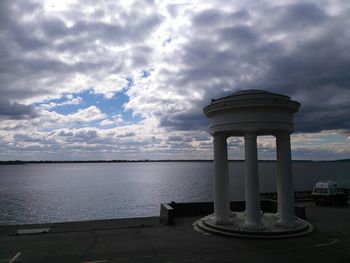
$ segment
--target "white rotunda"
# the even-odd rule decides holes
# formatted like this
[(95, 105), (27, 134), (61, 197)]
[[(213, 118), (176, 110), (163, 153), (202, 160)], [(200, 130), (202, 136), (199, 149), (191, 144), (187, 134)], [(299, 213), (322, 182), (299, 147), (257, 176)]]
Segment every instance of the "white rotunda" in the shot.
[[(228, 96), (213, 100), (210, 105), (206, 106), (203, 110), (209, 121), (210, 125), (209, 129), (214, 141), (214, 214), (206, 217), (198, 221), (198, 226), (204, 230), (212, 228), (216, 231), (242, 234), (251, 233), (261, 234), (274, 232), (282, 234), (290, 233), (294, 231), (301, 232), (312, 227), (307, 222), (296, 217), (294, 209), (294, 192), (291, 161), (291, 153), (290, 134), (294, 131), (293, 116), (299, 109), (300, 103), (293, 101), (290, 97), (261, 90), (242, 90)], [(277, 179), (276, 177), (278, 202), (277, 214), (263, 214), (260, 207), (260, 199), (257, 152), (257, 137), (261, 135), (272, 135), (276, 137), (277, 163)], [(238, 213), (230, 211), (228, 162), (227, 147), (227, 138), (233, 136), (244, 136), (245, 168), (245, 212)]]

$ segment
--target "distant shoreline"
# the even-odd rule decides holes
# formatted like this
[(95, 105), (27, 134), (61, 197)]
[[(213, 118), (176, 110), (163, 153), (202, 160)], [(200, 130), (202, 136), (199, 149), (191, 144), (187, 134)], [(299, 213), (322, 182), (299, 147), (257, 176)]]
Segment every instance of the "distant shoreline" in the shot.
[[(65, 160), (43, 160), (37, 161), (33, 160), (29, 161), (16, 160), (0, 161), (0, 165), (9, 165), (34, 164), (67, 163), (133, 163), (156, 162), (213, 162), (213, 160), (200, 159), (184, 160), (171, 160), (173, 159), (165, 160), (150, 160), (147, 159), (143, 160), (71, 160), (73, 161)], [(339, 162), (350, 161), (350, 159), (342, 159), (338, 160), (293, 160), (293, 162)], [(244, 162), (243, 158), (238, 160), (229, 160), (229, 162)], [(276, 162), (276, 160), (259, 160), (259, 162)]]

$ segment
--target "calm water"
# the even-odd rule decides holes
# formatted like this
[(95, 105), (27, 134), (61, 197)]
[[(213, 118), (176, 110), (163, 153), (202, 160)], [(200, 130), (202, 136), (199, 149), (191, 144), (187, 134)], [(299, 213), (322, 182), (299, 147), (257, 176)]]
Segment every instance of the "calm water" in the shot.
[[(202, 201), (212, 201), (212, 185), (213, 163), (209, 162), (174, 162), (154, 163), (135, 163), (59, 164), (0, 165), (0, 224), (12, 224), (73, 221), (82, 220), (152, 216), (159, 215), (159, 203), (174, 201), (179, 202)], [(294, 183), (296, 190), (310, 190), (317, 181), (327, 179), (336, 180), (345, 187), (350, 187), (350, 162), (295, 162), (293, 165)], [(229, 166), (230, 170), (230, 177), (231, 199), (244, 199), (244, 162), (231, 162)], [(275, 162), (259, 162), (260, 187), (261, 192), (276, 191), (276, 166)]]

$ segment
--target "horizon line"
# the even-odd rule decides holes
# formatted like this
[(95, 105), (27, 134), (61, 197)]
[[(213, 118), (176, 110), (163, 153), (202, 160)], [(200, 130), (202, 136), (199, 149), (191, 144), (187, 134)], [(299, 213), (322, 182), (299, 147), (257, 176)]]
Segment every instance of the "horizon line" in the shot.
[[(139, 162), (213, 162), (213, 159), (113, 159), (109, 160), (99, 159), (93, 159), (89, 160), (0, 160), (0, 164), (18, 164), (23, 163), (21, 164), (32, 163), (116, 163)], [(299, 159), (295, 159), (291, 162), (331, 162), (346, 161), (350, 161), (350, 159), (323, 160), (314, 160), (306, 159), (308, 160)], [(275, 162), (278, 160), (272, 159), (259, 159), (258, 162)], [(244, 159), (228, 159), (229, 162), (244, 162)]]

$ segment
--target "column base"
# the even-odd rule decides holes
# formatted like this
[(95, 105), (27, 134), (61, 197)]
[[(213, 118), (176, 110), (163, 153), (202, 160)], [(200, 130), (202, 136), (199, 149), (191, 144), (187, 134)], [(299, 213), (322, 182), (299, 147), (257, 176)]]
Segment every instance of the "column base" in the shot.
[[(263, 216), (264, 213), (261, 209), (260, 212), (260, 216)], [(247, 214), (246, 209), (244, 212), (245, 217)], [(234, 213), (233, 211), (232, 213)]]
[(292, 228), (290, 229), (294, 228), (299, 227), (301, 223), (300, 222), (296, 220), (292, 221), (281, 221), (280, 219), (276, 222), (276, 226), (278, 226), (288, 228)]
[(231, 217), (221, 217), (211, 216), (210, 219), (215, 225), (231, 225), (233, 223), (231, 219), (229, 218)]
[(280, 217), (280, 215), (277, 211), (277, 213), (272, 214), (273, 218), (277, 220), (278, 221)]
[(251, 222), (249, 222), (245, 221), (243, 225), (243, 229), (247, 230), (251, 230), (260, 231), (265, 230), (265, 227), (263, 223)]
[(301, 224), (297, 227), (293, 228), (288, 228), (276, 226), (276, 221), (271, 213), (265, 213), (261, 219), (263, 224), (263, 228), (259, 225), (251, 225), (244, 227), (246, 220), (243, 212), (236, 212), (236, 217), (232, 218), (232, 224), (226, 225), (218, 225), (213, 222), (213, 215), (209, 215), (198, 220), (193, 224), (194, 228), (198, 231), (202, 233), (209, 233), (217, 235), (223, 235), (231, 237), (243, 237), (247, 238), (270, 239), (276, 239), (281, 238), (296, 237), (308, 234), (314, 231), (312, 226), (307, 221), (300, 219), (297, 221)]

